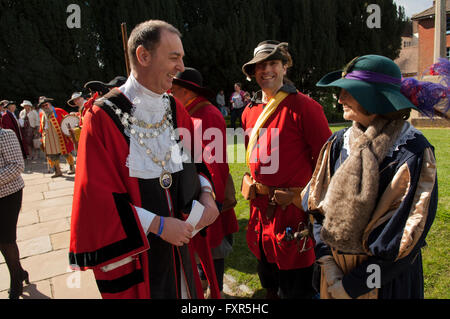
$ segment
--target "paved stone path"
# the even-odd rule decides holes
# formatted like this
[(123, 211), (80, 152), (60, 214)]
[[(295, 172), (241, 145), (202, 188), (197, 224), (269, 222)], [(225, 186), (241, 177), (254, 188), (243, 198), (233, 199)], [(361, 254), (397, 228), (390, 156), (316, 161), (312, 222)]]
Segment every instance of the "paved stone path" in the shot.
[[(25, 170), (22, 175), (25, 182), (23, 193), (22, 209), (19, 215), (17, 234), (17, 241), (23, 268), (28, 271), (31, 284), (24, 287), (23, 299), (96, 299), (101, 298), (93, 276), (92, 271), (80, 272), (72, 272), (68, 266), (68, 252), (70, 237), (70, 220), (73, 195), (74, 175), (65, 175), (58, 178), (52, 179), (42, 153), (39, 160), (27, 160)], [(226, 275), (224, 281), (224, 292), (228, 298), (251, 296), (252, 292), (247, 287), (238, 285), (232, 276)], [(0, 299), (8, 298), (8, 291), (10, 282), (8, 270), (2, 255), (0, 253)], [(67, 164), (61, 164), (62, 171), (67, 172), (69, 168)]]
[[(73, 193), (74, 175), (65, 175), (61, 177), (52, 179), (42, 153), (39, 160), (27, 160), (25, 170), (22, 175), (25, 182), (23, 193), (22, 209), (19, 215), (17, 234), (17, 241), (23, 268), (28, 271), (31, 284), (24, 287), (23, 299), (96, 299), (100, 297), (92, 272), (72, 272), (68, 266), (68, 254), (70, 231), (70, 221)], [(0, 253), (0, 299), (7, 299), (10, 281), (8, 269)], [(68, 172), (68, 164), (61, 164), (62, 172)]]

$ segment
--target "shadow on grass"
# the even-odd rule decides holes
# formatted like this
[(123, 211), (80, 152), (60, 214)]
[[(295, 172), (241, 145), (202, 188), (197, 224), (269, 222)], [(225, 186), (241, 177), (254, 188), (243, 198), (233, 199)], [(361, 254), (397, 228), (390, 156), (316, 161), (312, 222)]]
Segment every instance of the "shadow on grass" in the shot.
[(226, 268), (231, 268), (241, 273), (250, 274), (256, 274), (257, 270), (257, 262), (256, 258), (250, 251), (247, 245), (246, 236), (246, 231), (248, 220), (246, 219), (238, 219), (239, 231), (233, 235), (233, 250), (231, 254), (226, 258)]

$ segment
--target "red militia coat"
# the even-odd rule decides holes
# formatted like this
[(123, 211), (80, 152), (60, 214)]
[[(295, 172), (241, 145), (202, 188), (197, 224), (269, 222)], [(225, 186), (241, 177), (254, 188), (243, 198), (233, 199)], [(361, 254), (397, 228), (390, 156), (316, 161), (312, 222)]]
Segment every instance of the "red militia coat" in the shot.
[[(103, 101), (98, 100), (93, 107), (86, 111), (79, 144), (72, 213), (69, 258), (72, 267), (80, 270), (92, 269), (103, 298), (168, 298), (173, 299), (180, 298), (180, 272), (185, 276), (192, 298), (203, 298), (203, 293), (195, 261), (192, 244), (177, 247), (170, 244), (152, 234), (146, 236), (134, 206), (142, 207), (159, 215), (181, 218), (181, 210), (185, 211), (192, 199), (198, 176), (193, 163), (181, 171), (173, 174), (173, 186), (166, 192), (160, 187), (158, 179), (144, 180), (130, 177), (126, 161), (129, 154), (129, 139), (124, 133), (122, 124), (111, 108)], [(178, 128), (186, 128), (193, 133), (192, 121), (181, 103), (171, 103), (174, 122)], [(123, 111), (129, 113), (131, 109), (131, 104), (126, 97), (115, 89), (103, 97), (117, 106)], [(190, 188), (182, 187), (183, 178), (190, 183)], [(207, 171), (205, 177), (209, 177)]]
[[(225, 188), (229, 173), (229, 167), (227, 161), (226, 124), (223, 116), (217, 108), (206, 99), (202, 97), (198, 97), (185, 107), (194, 121), (196, 127), (201, 124), (201, 136), (208, 138), (202, 140), (206, 151), (204, 155), (217, 158), (211, 163), (205, 160), (211, 175), (215, 190), (216, 197), (216, 201), (222, 204), (224, 200)], [(221, 212), (219, 216), (213, 224), (208, 227), (207, 234), (209, 244), (211, 248), (217, 247), (222, 241), (225, 236), (234, 233), (238, 231), (238, 224), (234, 210), (234, 208), (226, 211)], [(216, 129), (221, 132), (221, 136), (216, 136), (215, 132), (210, 131), (211, 137), (205, 135), (205, 131), (212, 128)], [(215, 148), (221, 146), (220, 152)]]
[[(250, 171), (254, 180), (265, 185), (282, 188), (297, 187), (305, 187), (311, 178), (321, 148), (331, 134), (327, 120), (320, 104), (302, 93), (297, 92), (293, 86), (284, 86), (280, 89), (290, 94), (279, 104), (276, 110), (269, 118), (263, 127), (267, 129), (266, 133), (261, 135), (250, 157)], [(302, 240), (300, 248), (295, 240), (289, 241), (284, 239), (286, 227), (290, 227), (295, 232), (300, 222), (308, 224), (308, 218), (306, 213), (292, 204), (283, 210), (277, 205), (273, 218), (267, 219), (266, 214), (268, 203), (268, 196), (257, 196), (250, 204), (250, 215), (246, 237), (249, 248), (257, 258), (262, 258), (259, 244), (261, 240), (264, 253), (269, 263), (276, 263), (279, 269), (284, 270), (303, 268), (311, 266), (315, 260), (313, 239), (309, 239), (305, 248), (311, 248), (301, 253)], [(261, 101), (261, 91), (259, 94), (260, 98), (248, 106), (244, 111), (242, 117), (243, 128), (247, 131), (253, 128), (265, 105)], [(246, 135), (246, 148), (248, 144), (249, 135)], [(269, 167), (271, 172), (266, 171)]]

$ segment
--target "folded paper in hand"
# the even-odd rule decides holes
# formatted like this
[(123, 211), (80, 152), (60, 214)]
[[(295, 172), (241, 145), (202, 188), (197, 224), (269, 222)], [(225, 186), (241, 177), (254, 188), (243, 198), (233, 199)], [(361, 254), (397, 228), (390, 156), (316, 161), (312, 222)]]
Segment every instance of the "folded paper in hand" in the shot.
[(189, 216), (187, 220), (186, 221), (194, 227), (194, 230), (192, 234), (192, 238), (193, 237), (202, 229), (196, 229), (196, 226), (200, 220), (203, 214), (204, 210), (204, 206), (197, 201), (195, 199), (193, 202), (191, 211)]

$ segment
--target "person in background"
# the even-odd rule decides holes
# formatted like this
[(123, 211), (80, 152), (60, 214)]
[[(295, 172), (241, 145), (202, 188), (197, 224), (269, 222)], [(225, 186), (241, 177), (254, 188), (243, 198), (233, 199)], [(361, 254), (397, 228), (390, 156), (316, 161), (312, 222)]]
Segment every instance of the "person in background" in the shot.
[(4, 106), (5, 110), (2, 116), (1, 126), (5, 129), (10, 129), (14, 131), (20, 144), (24, 160), (28, 155), (27, 149), (25, 143), (19, 122), (15, 114), (16, 108), (16, 103), (12, 101), (8, 101)]
[(77, 115), (80, 114), (84, 105), (86, 102), (82, 94), (82, 92), (74, 92), (71, 96), (71, 97), (67, 102), (67, 104), (71, 107), (76, 109), (78, 111), (74, 113)]
[(223, 90), (220, 90), (217, 95), (216, 98), (216, 102), (219, 108), (219, 109), (224, 117), (225, 117), (228, 115), (228, 111), (226, 107), (224, 92)]
[(35, 148), (34, 145), (33, 140), (40, 137), (39, 134), (39, 114), (34, 110), (31, 101), (25, 100), (20, 104), (24, 109), (20, 112), (19, 117), (19, 122), (22, 129), (22, 133), (26, 148), (27, 152), (32, 159), (36, 159), (38, 156), (39, 149)]
[(39, 102), (39, 106), (44, 111), (41, 113), (40, 126), (40, 132), (42, 136), (45, 153), (56, 173), (51, 178), (61, 177), (63, 174), (60, 167), (60, 157), (63, 156), (66, 160), (70, 168), (67, 174), (75, 174), (75, 164), (73, 156), (71, 154), (74, 148), (72, 141), (62, 133), (60, 125), (64, 117), (68, 115), (66, 111), (60, 108), (56, 108), (52, 104), (53, 99), (45, 97), (40, 97)]
[(0, 123), (1, 125), (2, 116), (5, 111), (4, 106), (5, 108), (5, 105), (10, 101), (6, 100), (2, 100), (1, 102), (0, 100)]
[[(234, 184), (229, 171), (226, 154), (227, 149), (226, 132), (226, 124), (224, 118), (210, 100), (213, 100), (214, 96), (213, 92), (207, 88), (203, 86), (203, 78), (200, 72), (193, 68), (186, 67), (185, 71), (177, 73), (173, 81), (172, 94), (182, 102), (194, 122), (194, 127), (196, 128), (201, 125), (201, 130), (199, 133), (203, 137), (214, 130), (214, 138), (202, 140), (206, 151), (203, 156), (211, 155), (204, 160), (210, 171), (215, 188), (216, 200), (219, 204), (221, 213), (214, 223), (208, 227), (207, 232), (208, 247), (210, 247), (214, 261), (215, 275), (217, 279), (218, 288), (223, 297), (223, 280), (224, 274), (225, 258), (231, 253), (233, 240), (232, 234), (238, 232), (238, 225), (235, 213), (233, 208), (236, 203), (235, 198), (226, 198), (227, 193), (226, 189), (231, 187), (234, 191)], [(205, 273), (200, 264), (199, 268), (204, 290), (206, 290), (207, 284)], [(203, 239), (197, 235), (194, 239), (198, 245), (197, 241)], [(210, 279), (210, 291), (213, 291)], [(216, 148), (218, 144), (220, 149)]]
[(234, 91), (231, 96), (230, 100), (231, 106), (231, 125), (233, 129), (236, 129), (236, 121), (238, 118), (239, 122), (239, 127), (242, 127), (242, 121), (241, 117), (243, 112), (245, 108), (244, 100), (244, 96), (245, 92), (241, 89), (242, 85), (241, 83), (235, 83), (234, 86)]
[(67, 101), (67, 104), (71, 107), (76, 109), (78, 111), (74, 111), (70, 113), (70, 115), (74, 115), (78, 117), (79, 119), (78, 127), (70, 128), (71, 132), (71, 136), (76, 149), (76, 147), (81, 133), (82, 121), (82, 114), (84, 114), (85, 113), (84, 108), (86, 101), (83, 96), (81, 92), (74, 92), (71, 97), (72, 98)]

